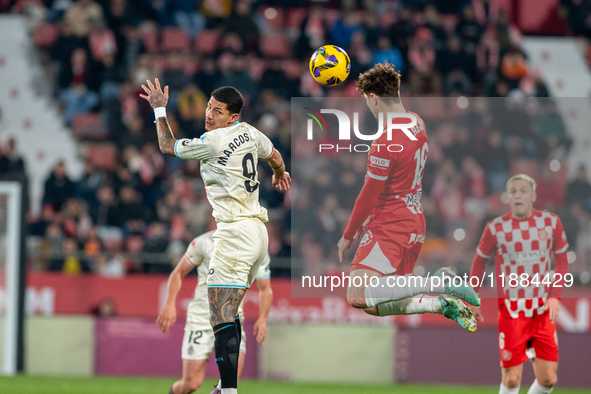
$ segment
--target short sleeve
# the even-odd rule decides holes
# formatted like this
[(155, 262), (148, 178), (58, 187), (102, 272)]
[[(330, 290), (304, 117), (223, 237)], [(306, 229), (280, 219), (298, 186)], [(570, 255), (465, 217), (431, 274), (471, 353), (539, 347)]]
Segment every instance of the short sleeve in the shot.
[(487, 223), (483, 233), (477, 247), (476, 252), (479, 256), (485, 259), (489, 258), (494, 254), (496, 246), (496, 237), (492, 235), (490, 228), (492, 223)]
[(188, 262), (196, 267), (200, 266), (204, 258), (204, 243), (202, 237), (197, 237), (189, 244), (184, 255)]
[(383, 181), (387, 180), (392, 168), (393, 164), (393, 159), (389, 152), (382, 145), (381, 147), (377, 144), (373, 144), (370, 150), (368, 159), (367, 168), (367, 175), (372, 178), (378, 180)]
[(180, 158), (186, 160), (197, 160), (206, 161), (211, 159), (216, 156), (220, 141), (219, 137), (214, 133), (205, 133), (200, 138), (188, 139), (180, 139), (176, 141), (174, 149), (175, 155)]
[(560, 218), (556, 216), (557, 221), (556, 222), (556, 226), (554, 230), (553, 239), (553, 250), (555, 254), (559, 254), (567, 252), (569, 245), (567, 239), (566, 234), (563, 228)]
[(258, 157), (263, 159), (267, 159), (273, 155), (274, 149), (273, 145), (269, 138), (264, 134), (257, 129), (251, 126), (251, 134), (253, 138), (253, 141), (257, 149)]
[(255, 279), (263, 279), (270, 278), (270, 257), (269, 253), (267, 253), (257, 272), (257, 274)]

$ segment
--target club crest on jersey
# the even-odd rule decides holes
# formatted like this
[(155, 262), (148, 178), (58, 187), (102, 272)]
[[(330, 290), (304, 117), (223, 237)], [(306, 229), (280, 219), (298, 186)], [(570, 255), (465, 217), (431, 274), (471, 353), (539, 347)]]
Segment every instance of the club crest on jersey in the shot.
[(368, 229), (364, 234), (360, 242), (359, 247), (364, 246), (370, 243), (373, 238), (373, 234), (372, 234), (371, 230)]
[(214, 270), (212, 267), (209, 271), (207, 279), (207, 283), (210, 284), (214, 282), (213, 273), (214, 275)]
[(503, 350), (502, 355), (502, 357), (503, 361), (507, 362), (511, 360), (512, 356), (512, 354), (511, 352), (507, 350)]
[(539, 229), (538, 232), (538, 236), (540, 240), (546, 240), (548, 238), (548, 234), (545, 229)]

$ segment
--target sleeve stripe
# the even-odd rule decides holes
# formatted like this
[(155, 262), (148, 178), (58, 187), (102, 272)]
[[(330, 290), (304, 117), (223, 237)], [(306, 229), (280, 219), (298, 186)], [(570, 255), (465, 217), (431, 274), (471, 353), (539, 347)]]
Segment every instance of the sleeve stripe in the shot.
[(476, 251), (478, 255), (482, 257), (483, 258), (487, 258), (487, 259), (491, 257), (493, 255), (486, 255), (477, 247)]
[(269, 156), (266, 157), (265, 160), (268, 160), (273, 154), (275, 150), (273, 145), (272, 148), (270, 155), (269, 153)]
[(370, 177), (377, 180), (384, 181), (388, 179), (388, 177), (386, 176), (382, 176), (376, 175), (368, 171), (367, 174)]
[(178, 155), (177, 150), (177, 146), (180, 141), (181, 140), (176, 140), (174, 147), (174, 150), (175, 156), (181, 158)]
[(554, 253), (557, 254), (563, 253), (567, 251), (569, 246), (568, 243), (564, 246), (564, 247), (559, 250), (555, 250)]

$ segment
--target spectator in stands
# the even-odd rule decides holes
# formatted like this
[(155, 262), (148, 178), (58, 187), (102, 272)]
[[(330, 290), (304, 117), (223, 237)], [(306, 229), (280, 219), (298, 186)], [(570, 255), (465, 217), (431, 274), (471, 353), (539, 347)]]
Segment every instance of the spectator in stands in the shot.
[(206, 97), (210, 97), (211, 93), (219, 86), (218, 82), (220, 77), (218, 69), (217, 69), (215, 60), (209, 57), (203, 59), (201, 63), (200, 67), (194, 78), (195, 83), (203, 93)]
[(197, 9), (197, 5), (199, 2), (195, 0), (172, 0), (172, 4), (174, 11), (174, 18), (177, 26), (183, 30), (188, 37), (195, 39), (201, 30), (203, 30), (205, 26), (205, 18)]
[(116, 208), (116, 213), (115, 217), (117, 222), (116, 224), (121, 227), (125, 225), (128, 221), (135, 220), (143, 220), (145, 215), (144, 208), (141, 203), (141, 195), (134, 189), (128, 186), (123, 186), (119, 193), (120, 201)]
[(400, 72), (404, 72), (404, 61), (401, 53), (399, 49), (391, 45), (390, 39), (386, 36), (380, 36), (377, 43), (377, 50), (374, 55), (375, 63), (384, 63), (388, 62), (394, 65), (396, 69)]
[(120, 145), (124, 148), (129, 146), (133, 146), (139, 150), (147, 141), (147, 136), (146, 138), (147, 131), (144, 125), (144, 121), (142, 117), (138, 115), (135, 115), (127, 127), (127, 132), (120, 137)]
[(55, 166), (47, 180), (45, 181), (43, 203), (48, 203), (52, 205), (56, 211), (61, 210), (63, 204), (69, 199), (74, 196), (75, 189), (74, 184), (67, 175), (64, 162), (60, 160)]
[(184, 135), (191, 138), (200, 137), (205, 131), (203, 124), (208, 99), (200, 89), (194, 84), (190, 82), (182, 91), (179, 95), (178, 103), (179, 125)]
[(41, 212), (41, 216), (36, 219), (36, 220), (29, 223), (28, 231), (30, 235), (35, 236), (44, 236), (49, 225), (50, 225), (57, 220), (55, 211), (50, 204), (43, 204)]
[(505, 189), (505, 183), (508, 178), (509, 164), (509, 156), (503, 144), (503, 137), (501, 133), (495, 130), (493, 130), (489, 135), (484, 148), (479, 156), (481, 164), (484, 168), (489, 184), (490, 190), (495, 193), (502, 193)]
[(466, 72), (467, 66), (469, 62), (468, 57), (462, 48), (462, 44), (458, 36), (450, 36), (447, 41), (447, 50), (442, 52), (437, 58), (438, 67), (436, 68), (440, 71), (445, 82), (445, 94), (448, 96), (455, 92), (464, 95), (470, 94), (472, 86), (471, 82)]
[(587, 203), (587, 205), (591, 204), (591, 183), (590, 185), (586, 167), (582, 165), (578, 167), (576, 178), (572, 182), (568, 184), (566, 191), (566, 203), (570, 205)]
[(332, 39), (337, 46), (344, 48), (348, 48), (351, 43), (351, 38), (354, 33), (361, 30), (362, 28), (354, 13), (350, 11), (343, 11), (342, 18), (336, 21), (333, 28), (331, 33)]
[(499, 0), (472, 0), (471, 3), (475, 16), (476, 20), (481, 26), (492, 25), (496, 24), (500, 8)]
[(182, 58), (177, 55), (169, 56), (169, 68), (162, 75), (163, 85), (168, 85), (170, 90), (170, 95), (169, 106), (175, 108), (178, 104), (178, 95), (183, 89), (187, 85), (191, 82), (191, 78), (184, 72), (183, 67)]
[(541, 165), (541, 176), (537, 183), (536, 192), (537, 198), (535, 204), (542, 209), (554, 211), (565, 203), (565, 180), (555, 172), (551, 170), (548, 162), (547, 161)]
[(497, 72), (500, 62), (500, 54), (498, 41), (496, 39), (496, 35), (495, 30), (488, 28), (482, 36), (479, 46), (476, 49), (476, 64), (478, 79), (482, 85), (482, 91), (484, 96), (494, 96), (494, 87), (497, 77)]
[(438, 52), (445, 50), (447, 38), (447, 34), (444, 29), (440, 14), (438, 12), (435, 6), (431, 5), (427, 5), (424, 10), (424, 14), (425, 20), (424, 26), (430, 30), (433, 39), (432, 42), (434, 49)]
[[(148, 235), (143, 247), (143, 253), (157, 253), (162, 254), (166, 253), (169, 243), (167, 235), (167, 229), (165, 224), (158, 222), (153, 222), (148, 229)], [(164, 257), (162, 263), (153, 262), (144, 264), (144, 272), (149, 273), (170, 273), (172, 268), (170, 263)]]
[(100, 95), (103, 103), (114, 101), (119, 97), (121, 84), (126, 80), (126, 73), (125, 69), (115, 63), (115, 58), (114, 54), (109, 54), (104, 56), (101, 66), (103, 67), (102, 79), (102, 83), (100, 87)]
[(474, 54), (476, 50), (476, 47), (480, 41), (484, 29), (478, 22), (472, 6), (467, 4), (463, 9), (462, 16), (456, 28), (456, 33), (462, 41), (464, 49), (467, 53)]
[(90, 213), (93, 223), (97, 226), (113, 226), (119, 224), (119, 218), (117, 217), (117, 213), (115, 195), (112, 187), (105, 184), (100, 187), (97, 192), (97, 205), (91, 205)]
[(71, 26), (74, 34), (79, 37), (84, 37), (88, 35), (90, 31), (93, 22), (99, 20), (103, 20), (103, 11), (100, 5), (92, 0), (78, 0), (71, 6), (70, 6), (64, 17), (65, 21)]
[(546, 149), (551, 151), (559, 145), (565, 146), (567, 149), (570, 147), (571, 141), (568, 136), (566, 130), (562, 117), (558, 111), (556, 104), (553, 100), (549, 100), (543, 113), (537, 117), (537, 137), (541, 142), (545, 144)]
[(402, 8), (397, 15), (397, 21), (392, 25), (388, 31), (388, 34), (392, 43), (405, 55), (409, 50), (409, 45), (415, 32), (415, 28), (411, 21), (412, 14), (410, 8)]
[(78, 275), (82, 273), (91, 272), (88, 264), (85, 260), (80, 258), (78, 244), (74, 238), (65, 238), (63, 242), (62, 253), (63, 257), (53, 259), (49, 265), (49, 271), (59, 271), (69, 275)]
[(92, 21), (91, 30), (88, 36), (88, 40), (91, 54), (94, 61), (99, 62), (103, 62), (106, 56), (114, 56), (118, 50), (115, 35), (111, 30), (106, 27), (102, 19)]
[(521, 34), (517, 28), (510, 23), (510, 18), (508, 13), (505, 9), (500, 9), (498, 13), (497, 27), (499, 45), (501, 54), (507, 51), (511, 48), (520, 46), (521, 41)]
[(517, 88), (520, 80), (527, 75), (528, 71), (527, 63), (523, 54), (518, 48), (513, 47), (506, 52), (501, 61), (501, 74), (508, 82), (511, 88)]
[[(378, 40), (381, 34), (382, 34), (382, 30), (379, 24), (379, 20), (377, 14), (373, 12), (366, 12), (364, 15), (364, 20), (362, 25), (361, 30), (364, 34), (372, 50), (375, 50), (377, 47)], [(350, 39), (353, 40), (353, 35)]]
[(251, 8), (251, 2), (247, 0), (237, 0), (234, 11), (224, 22), (222, 26), (223, 33), (235, 32), (242, 40), (247, 53), (253, 53), (257, 51), (257, 46), (259, 42), (259, 37), (260, 33)]
[(92, 257), (96, 256), (103, 251), (104, 248), (103, 243), (98, 234), (97, 227), (91, 227), (88, 232), (87, 236), (83, 241), (83, 248), (84, 254), (88, 257)]
[(109, 259), (106, 255), (101, 254), (96, 257), (94, 261), (94, 272), (100, 276), (110, 278), (121, 278), (125, 276), (126, 272), (125, 265), (125, 261), (121, 255), (116, 255)]
[(353, 34), (351, 41), (352, 41), (351, 45), (348, 51), (351, 61), (351, 69), (349, 78), (356, 79), (360, 73), (364, 72), (372, 66), (373, 62), (373, 55), (368, 45), (366, 45), (366, 37), (362, 30)]
[(14, 138), (10, 138), (4, 149), (1, 149), (0, 158), (0, 175), (22, 176), (26, 175), (25, 163), (22, 157), (18, 154), (17, 143)]
[(51, 47), (49, 53), (51, 58), (54, 63), (54, 68), (53, 72), (56, 77), (60, 76), (62, 72), (62, 67), (67, 67), (71, 60), (72, 54), (75, 49), (89, 45), (86, 37), (80, 37), (75, 35), (71, 26), (67, 21), (63, 21), (60, 25), (60, 34), (58, 38)]
[[(252, 101), (256, 99), (258, 86), (251, 78), (247, 71), (246, 59), (240, 55), (233, 55), (229, 53), (224, 53), (218, 60), (219, 67), (221, 71), (220, 81), (219, 82), (220, 86), (232, 86), (242, 92), (245, 103), (245, 107), (248, 107)], [(286, 85), (281, 85), (287, 87), (290, 85), (286, 75)]]
[(99, 96), (94, 89), (98, 89), (100, 82), (96, 73), (92, 70), (87, 58), (86, 50), (79, 48), (72, 53), (71, 62), (71, 67), (63, 67), (60, 79), (60, 86), (62, 89), (60, 93), (60, 99), (65, 105), (65, 117), (68, 124), (71, 124), (75, 116), (79, 113), (83, 113), (88, 112), (96, 107), (100, 101)]
[(80, 241), (86, 239), (92, 226), (92, 221), (87, 211), (87, 205), (82, 201), (75, 198), (71, 198), (65, 202), (64, 206), (61, 212), (62, 223), (62, 227), (66, 236), (68, 237), (72, 237)]
[(206, 28), (210, 29), (217, 27), (221, 23), (227, 18), (229, 17), (232, 11), (233, 0), (204, 0), (200, 2), (200, 11), (206, 19)]
[[(409, 75), (409, 83), (412, 94), (442, 94), (442, 89), (441, 78), (438, 72), (435, 68), (436, 54), (431, 42), (431, 34), (429, 30), (425, 28), (419, 28), (416, 33), (409, 48), (408, 58), (412, 68)], [(426, 89), (422, 88), (424, 84), (428, 85)]]

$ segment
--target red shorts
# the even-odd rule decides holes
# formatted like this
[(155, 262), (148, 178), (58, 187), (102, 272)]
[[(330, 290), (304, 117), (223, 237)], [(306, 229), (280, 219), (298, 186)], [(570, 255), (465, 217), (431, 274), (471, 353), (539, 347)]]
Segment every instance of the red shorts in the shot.
[(417, 260), (425, 238), (425, 220), (423, 214), (410, 216), (393, 221), (375, 220), (370, 223), (366, 231), (362, 237), (351, 266), (351, 271), (359, 269), (367, 269), (377, 272), (383, 276), (392, 274), (401, 275), (412, 273)]
[(511, 318), (506, 318), (499, 316), (499, 347), (501, 363), (501, 367), (510, 367), (518, 365), (530, 358), (537, 358), (548, 361), (553, 361), (558, 362), (558, 346), (555, 325), (551, 322), (548, 312), (530, 318), (520, 317), (515, 319)]

